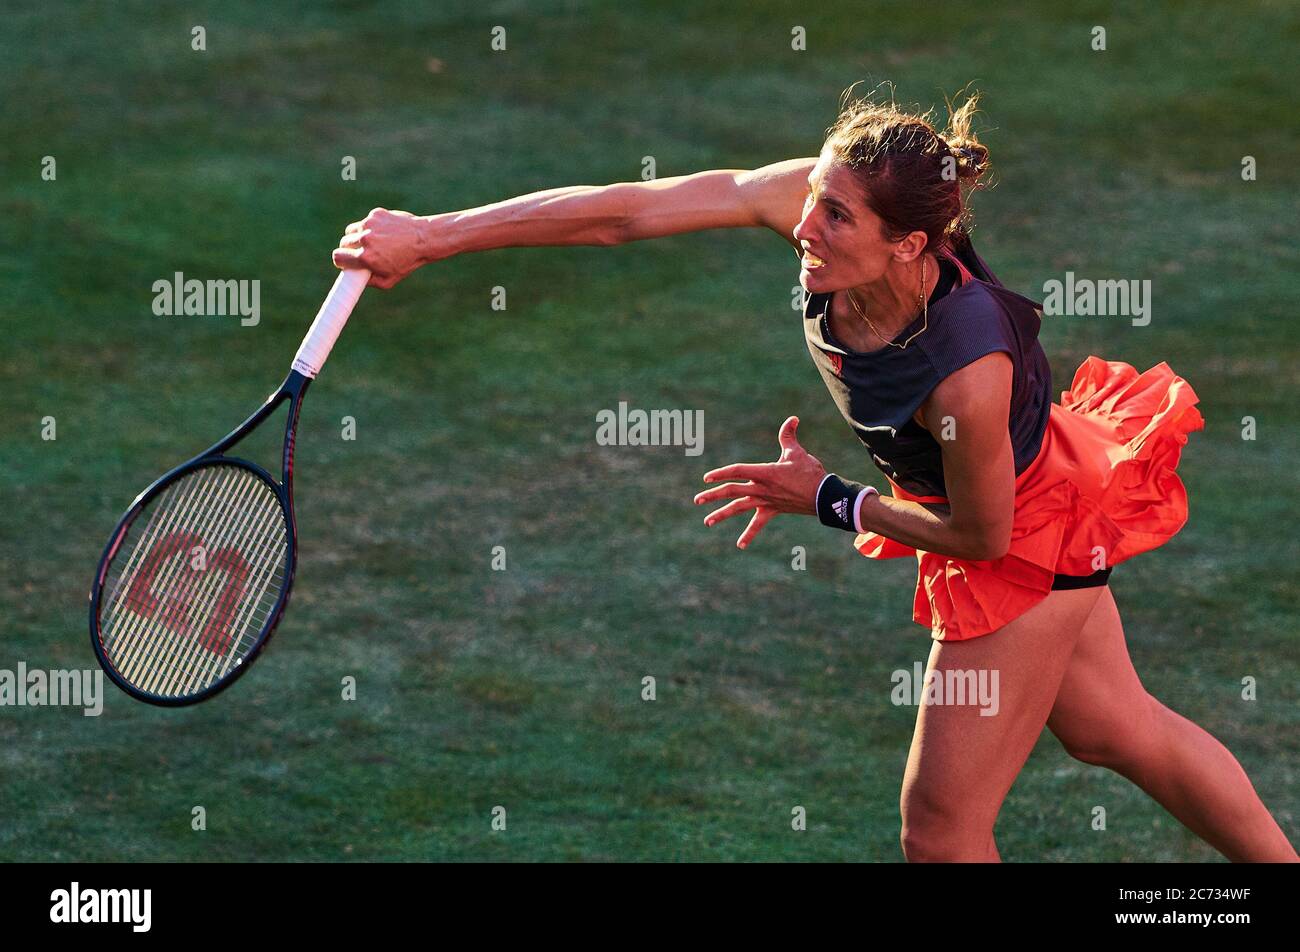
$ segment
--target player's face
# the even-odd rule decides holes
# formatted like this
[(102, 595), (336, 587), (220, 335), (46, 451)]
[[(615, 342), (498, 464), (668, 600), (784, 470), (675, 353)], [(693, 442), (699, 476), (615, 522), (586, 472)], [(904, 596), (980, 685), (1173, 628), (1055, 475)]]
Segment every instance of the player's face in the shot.
[(809, 192), (805, 201), (803, 217), (793, 233), (802, 250), (799, 282), (809, 293), (827, 293), (878, 281), (899, 246), (885, 238), (882, 220), (866, 206), (858, 179), (847, 166), (824, 152), (809, 176)]

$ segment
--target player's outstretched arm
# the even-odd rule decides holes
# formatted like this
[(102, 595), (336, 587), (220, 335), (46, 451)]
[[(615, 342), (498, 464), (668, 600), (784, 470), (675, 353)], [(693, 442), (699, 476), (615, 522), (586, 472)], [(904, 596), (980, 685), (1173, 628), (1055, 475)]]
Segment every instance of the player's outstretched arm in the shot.
[(377, 207), (361, 221), (350, 224), (332, 257), (337, 268), (369, 268), (372, 286), (389, 288), (424, 264), (465, 253), (508, 247), (560, 245), (610, 245), (715, 228), (768, 227), (796, 245), (791, 233), (801, 217), (808, 176), (817, 159), (805, 158), (780, 162), (754, 170), (713, 170), (647, 182), (626, 182), (600, 186), (571, 186), (546, 190), (471, 209), (423, 216)]

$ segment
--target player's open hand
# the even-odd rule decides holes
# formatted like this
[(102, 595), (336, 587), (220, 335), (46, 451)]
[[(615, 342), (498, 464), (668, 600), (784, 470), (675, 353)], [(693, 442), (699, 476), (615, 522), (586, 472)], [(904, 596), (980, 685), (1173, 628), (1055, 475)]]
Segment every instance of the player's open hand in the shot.
[(711, 513), (704, 521), (709, 526), (743, 512), (753, 510), (754, 514), (736, 545), (743, 550), (773, 516), (779, 513), (815, 514), (816, 493), (826, 472), (819, 460), (802, 448), (796, 437), (799, 419), (792, 416), (781, 426), (778, 437), (781, 454), (778, 461), (767, 463), (737, 463), (708, 472), (704, 477), (705, 482), (740, 480), (699, 493), (694, 500), (697, 505), (728, 499), (733, 501)]
[(349, 224), (332, 256), (334, 265), (340, 269), (363, 268), (372, 271), (369, 286), (387, 289), (393, 286), (419, 267), (442, 256), (430, 254), (431, 238), (429, 220), (404, 211), (375, 208), (363, 220)]

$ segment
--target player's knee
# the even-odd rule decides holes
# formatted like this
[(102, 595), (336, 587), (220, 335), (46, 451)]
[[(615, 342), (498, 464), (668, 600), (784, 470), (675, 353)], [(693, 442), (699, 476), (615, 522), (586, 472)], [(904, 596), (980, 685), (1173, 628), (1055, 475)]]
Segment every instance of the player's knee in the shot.
[(900, 843), (907, 862), (949, 862), (978, 861), (985, 858), (992, 835), (992, 822), (983, 811), (970, 804), (961, 804), (935, 796), (914, 784), (905, 788), (900, 803), (901, 820)]
[(1071, 757), (1084, 763), (1114, 770), (1121, 770), (1147, 760), (1152, 752), (1161, 748), (1161, 719), (1165, 708), (1150, 695), (1144, 695), (1143, 699), (1134, 709), (1126, 710), (1122, 715), (1107, 719), (1100, 729), (1095, 728), (1084, 735), (1062, 738), (1062, 744)]

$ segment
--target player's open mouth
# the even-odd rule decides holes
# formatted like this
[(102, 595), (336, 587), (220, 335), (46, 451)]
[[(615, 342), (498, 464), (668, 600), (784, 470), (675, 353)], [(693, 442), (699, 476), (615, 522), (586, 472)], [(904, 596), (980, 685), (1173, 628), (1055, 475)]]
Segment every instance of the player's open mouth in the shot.
[(821, 259), (810, 253), (805, 251), (802, 257), (802, 263), (805, 268), (810, 270), (820, 268), (825, 266), (825, 262)]

